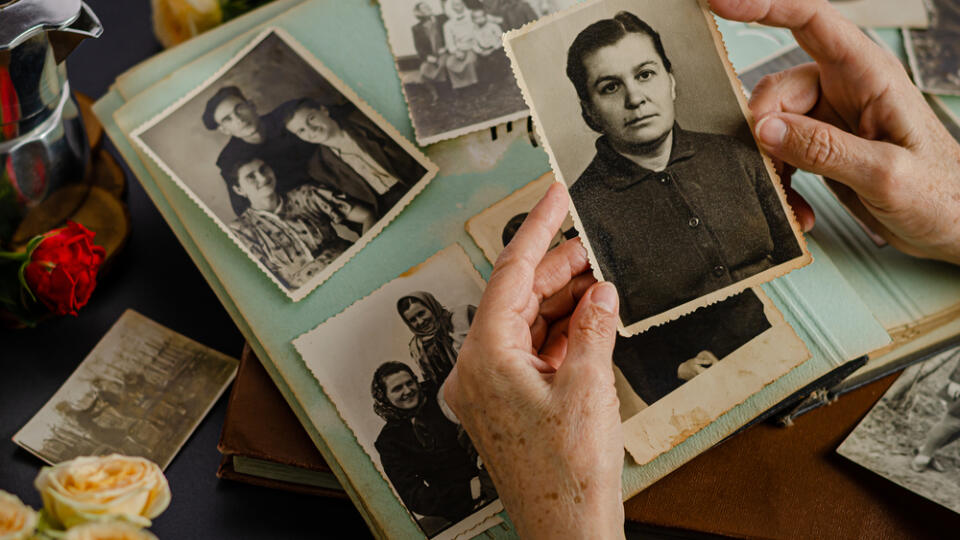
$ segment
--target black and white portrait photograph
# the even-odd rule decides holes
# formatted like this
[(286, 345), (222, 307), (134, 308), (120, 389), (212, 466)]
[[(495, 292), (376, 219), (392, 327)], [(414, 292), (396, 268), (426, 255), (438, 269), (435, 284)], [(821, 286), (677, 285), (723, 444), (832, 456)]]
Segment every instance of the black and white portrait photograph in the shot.
[(960, 445), (956, 442), (960, 437), (960, 347), (953, 347), (906, 369), (837, 450), (843, 456), (913, 492), (938, 503), (956, 512), (960, 512)]
[(357, 441), (392, 488), (400, 501), (428, 538), (453, 538), (487, 521), (502, 509), (487, 471), (466, 433), (440, 398), (440, 389), (453, 367), (471, 324), (485, 284), (462, 248), (454, 244), (403, 274), (292, 342), (355, 436)]
[(631, 335), (780, 276), (812, 261), (770, 161), (760, 153), (752, 136), (745, 100), (704, 1), (682, 0), (666, 4), (652, 0), (596, 0), (507, 35), (507, 47), (558, 179), (569, 188), (575, 222), (589, 251), (597, 277), (614, 282), (620, 295), (621, 334)]
[(904, 43), (913, 77), (919, 88), (925, 92), (936, 94), (960, 95), (960, 0), (924, 0), (929, 15), (930, 25), (925, 29), (903, 29)]
[(299, 300), (326, 279), (378, 234), (436, 174), (436, 167), (318, 61), (280, 29), (266, 29), (209, 80), (133, 133), (136, 142), (292, 300)]
[(13, 438), (15, 442), (49, 464), (55, 464), (81, 456), (117, 453), (147, 458), (165, 469), (235, 376), (239, 361), (193, 341), (129, 309), (119, 319), (47, 403)]
[(425, 145), (528, 116), (528, 109), (517, 86), (502, 44), (502, 34), (531, 22), (540, 17), (575, 4), (577, 0), (381, 0), (380, 5), (418, 143)]

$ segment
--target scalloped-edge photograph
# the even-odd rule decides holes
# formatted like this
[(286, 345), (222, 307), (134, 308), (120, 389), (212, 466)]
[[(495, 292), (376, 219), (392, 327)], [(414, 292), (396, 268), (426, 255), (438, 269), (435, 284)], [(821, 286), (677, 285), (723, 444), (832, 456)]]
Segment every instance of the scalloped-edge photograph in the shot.
[(620, 294), (620, 334), (634, 335), (769, 281), (813, 261), (770, 158), (760, 151), (752, 135), (753, 118), (706, 0), (594, 0), (543, 18), (505, 35), (505, 47), (558, 181), (569, 189), (573, 220), (588, 253), (596, 279), (614, 282)]
[(440, 399), (440, 389), (455, 364), (461, 346), (472, 322), (486, 284), (461, 246), (454, 243), (293, 341), (293, 345), (355, 436), (358, 443), (410, 515), (428, 538), (453, 539), (466, 533), (479, 534), (478, 526), (491, 527), (499, 522), (495, 515), (503, 509), (488, 473), (470, 439)]
[(528, 108), (515, 81), (503, 49), (502, 36), (505, 31), (520, 27), (540, 17), (574, 5), (578, 0), (380, 0), (380, 6), (390, 45), (418, 144), (427, 145), (530, 116)]
[(250, 260), (294, 302), (301, 299), (331, 276), (391, 222), (437, 173), (437, 167), (298, 42), (279, 28), (267, 28), (201, 85), (131, 133), (133, 141), (172, 178)]

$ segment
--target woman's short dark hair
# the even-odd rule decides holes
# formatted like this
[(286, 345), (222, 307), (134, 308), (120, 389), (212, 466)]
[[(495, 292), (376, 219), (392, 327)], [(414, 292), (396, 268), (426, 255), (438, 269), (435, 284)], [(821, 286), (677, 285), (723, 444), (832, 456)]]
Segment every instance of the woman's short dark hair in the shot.
[(227, 157), (222, 162), (220, 169), (221, 175), (229, 186), (233, 186), (238, 184), (238, 174), (241, 167), (250, 163), (255, 160), (259, 160), (266, 163), (265, 159), (255, 153), (237, 153)]
[(566, 73), (575, 88), (580, 100), (589, 102), (589, 95), (587, 81), (587, 71), (583, 61), (588, 55), (603, 47), (614, 45), (629, 34), (638, 33), (647, 35), (651, 38), (667, 72), (672, 72), (672, 66), (666, 54), (659, 34), (647, 23), (632, 13), (622, 10), (610, 19), (603, 19), (593, 23), (579, 33), (568, 50)]
[(215, 117), (215, 111), (221, 102), (229, 97), (235, 97), (247, 102), (245, 97), (239, 89), (235, 86), (226, 86), (219, 89), (206, 103), (202, 116), (202, 120), (206, 128), (210, 130), (215, 130), (219, 127)]

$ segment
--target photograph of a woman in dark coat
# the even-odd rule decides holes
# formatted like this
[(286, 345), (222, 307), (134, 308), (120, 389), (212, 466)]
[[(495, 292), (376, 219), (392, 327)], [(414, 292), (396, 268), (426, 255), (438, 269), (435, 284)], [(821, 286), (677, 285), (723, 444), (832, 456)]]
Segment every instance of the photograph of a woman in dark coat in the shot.
[(476, 452), (464, 431), (443, 414), (436, 398), (438, 387), (429, 381), (419, 382), (411, 368), (402, 362), (387, 361), (374, 372), (371, 388), (375, 412), (386, 421), (375, 442), (384, 472), (408, 509), (424, 517), (419, 523), (429, 537), (466, 517), (497, 497), (487, 471), (479, 465)]
[(301, 140), (318, 146), (308, 165), (309, 175), (314, 179), (374, 208), (377, 218), (383, 217), (426, 173), (426, 169), (362, 113), (350, 104), (329, 105), (308, 97), (280, 105), (283, 109), (282, 121), (286, 129)]

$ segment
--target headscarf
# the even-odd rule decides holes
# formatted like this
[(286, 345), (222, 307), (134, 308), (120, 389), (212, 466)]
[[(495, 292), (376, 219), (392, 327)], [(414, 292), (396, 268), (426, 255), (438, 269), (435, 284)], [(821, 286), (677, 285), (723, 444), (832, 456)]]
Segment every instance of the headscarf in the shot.
[[(415, 334), (410, 343), (411, 354), (418, 362), (425, 379), (433, 381), (439, 387), (452, 369), (456, 361), (458, 352), (454, 346), (452, 334), (453, 330), (452, 313), (445, 309), (435, 298), (432, 294), (420, 290), (400, 298), (397, 303), (398, 312), (410, 330)], [(413, 327), (404, 315), (403, 306), (406, 299), (424, 306), (430, 311), (434, 319), (434, 330), (429, 332), (419, 331)]]
[[(419, 419), (418, 415), (423, 408), (429, 398), (423, 384), (418, 381), (411, 368), (402, 362), (390, 361), (383, 363), (375, 372), (371, 384), (371, 393), (374, 400), (374, 412), (389, 423), (400, 423), (411, 422), (415, 436), (419, 444), (426, 450), (433, 450), (436, 446), (436, 438), (426, 424)], [(420, 394), (418, 406), (411, 409), (402, 409), (391, 403), (387, 395), (386, 386), (384, 381), (387, 376), (404, 371), (409, 374), (413, 380), (418, 382)]]

